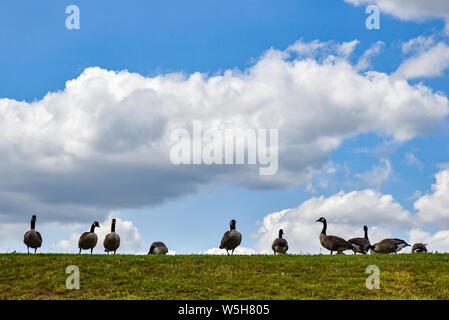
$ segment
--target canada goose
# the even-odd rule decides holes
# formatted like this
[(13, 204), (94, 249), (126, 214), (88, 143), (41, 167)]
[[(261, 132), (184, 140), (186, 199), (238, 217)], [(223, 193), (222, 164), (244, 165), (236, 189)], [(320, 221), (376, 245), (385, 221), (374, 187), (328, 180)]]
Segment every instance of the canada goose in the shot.
[(232, 250), (232, 255), (235, 249), (235, 248), (239, 246), (241, 242), (242, 238), (242, 235), (236, 229), (236, 222), (235, 220), (231, 220), (230, 225), (230, 231), (226, 231), (224, 234), (219, 247), (221, 249), (226, 249), (228, 256), (229, 254), (229, 250)]
[(100, 227), (98, 222), (96, 220), (92, 225), (90, 231), (91, 232), (85, 232), (80, 236), (78, 244), (80, 254), (82, 249), (85, 250), (90, 249), (92, 255), (93, 248), (96, 246), (98, 238), (94, 231), (96, 227)]
[(112, 219), (111, 229), (111, 233), (107, 234), (103, 242), (105, 250), (108, 254), (113, 251), (114, 253), (115, 254), (120, 245), (120, 239), (119, 235), (115, 232), (116, 219)]
[(322, 222), (323, 224), (323, 228), (319, 238), (320, 238), (320, 242), (323, 247), (331, 251), (331, 256), (333, 253), (333, 251), (337, 251), (338, 254), (341, 254), (343, 251), (352, 249), (353, 248), (352, 244), (349, 243), (345, 240), (339, 237), (330, 235), (326, 235), (327, 226), (327, 222), (325, 218), (323, 217), (322, 217), (315, 221), (318, 222)]
[(419, 243), (415, 243), (412, 248), (412, 253), (427, 253), (427, 250), (426, 245), (428, 244)]
[(366, 254), (370, 245), (370, 242), (368, 238), (368, 228), (369, 227), (365, 226), (363, 227), (364, 231), (364, 238), (353, 238), (349, 240), (348, 239), (348, 243), (352, 244), (353, 248), (354, 254), (359, 253)]
[(370, 249), (375, 253), (385, 253), (383, 254), (395, 253), (395, 254), (405, 247), (410, 246), (408, 243), (403, 240), (395, 238), (391, 238), (393, 239), (385, 239), (377, 243), (372, 246), (370, 244), (369, 249)]
[(274, 241), (272, 245), (272, 249), (274, 252), (274, 254), (279, 253), (286, 253), (288, 249), (288, 242), (284, 239), (283, 238), (283, 233), (284, 235), (283, 229), (280, 229), (279, 232), (279, 237), (276, 239)]
[(36, 231), (35, 232), (36, 215), (33, 215), (31, 219), (31, 229), (24, 234), (24, 243), (26, 244), (28, 253), (29, 253), (29, 249), (30, 247), (34, 249), (36, 254), (37, 248), (41, 247), (42, 243), (42, 237), (40, 233)]
[(162, 242), (153, 242), (148, 253), (149, 254), (166, 254), (168, 251), (168, 249), (166, 245)]

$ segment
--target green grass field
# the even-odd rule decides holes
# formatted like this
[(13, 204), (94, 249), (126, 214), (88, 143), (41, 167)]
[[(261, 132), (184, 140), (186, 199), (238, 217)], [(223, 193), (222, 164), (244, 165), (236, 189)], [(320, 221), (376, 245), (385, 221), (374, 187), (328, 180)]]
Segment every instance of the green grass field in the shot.
[[(0, 254), (0, 299), (449, 299), (449, 254), (356, 255), (337, 255), (233, 256), (182, 255), (174, 256), (99, 255), (55, 254)], [(65, 272), (67, 265), (77, 265), (80, 270), (80, 290), (68, 290), (65, 285), (66, 278), (70, 275)], [(366, 278), (370, 275), (365, 272), (367, 265), (377, 265), (380, 270), (380, 290), (368, 290), (365, 285)]]

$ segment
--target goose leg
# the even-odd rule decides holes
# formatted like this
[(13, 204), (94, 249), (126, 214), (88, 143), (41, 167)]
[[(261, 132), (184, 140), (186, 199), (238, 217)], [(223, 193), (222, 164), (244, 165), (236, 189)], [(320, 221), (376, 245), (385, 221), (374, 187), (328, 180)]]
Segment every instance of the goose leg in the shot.
[(227, 250), (227, 255), (229, 255), (229, 251), (227, 249), (226, 252)]
[(34, 253), (36, 253), (37, 249), (36, 247)]
[(234, 253), (234, 249), (232, 249), (232, 256)]
[(91, 248), (91, 253), (92, 255), (93, 248)]
[(81, 247), (79, 250), (79, 254), (81, 254)]
[(331, 254), (332, 256), (333, 252), (332, 250), (330, 254)]
[(29, 253), (29, 247), (27, 247), (27, 253)]

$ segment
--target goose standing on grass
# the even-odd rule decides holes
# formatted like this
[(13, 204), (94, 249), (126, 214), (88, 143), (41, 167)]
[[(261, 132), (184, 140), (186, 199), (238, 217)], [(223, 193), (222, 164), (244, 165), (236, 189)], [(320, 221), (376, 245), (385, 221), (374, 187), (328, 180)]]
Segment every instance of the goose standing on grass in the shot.
[(368, 238), (368, 228), (369, 227), (365, 226), (363, 227), (364, 231), (364, 238), (353, 238), (349, 240), (348, 239), (348, 243), (352, 244), (353, 248), (354, 254), (359, 253), (365, 254), (369, 251), (370, 242)]
[(33, 215), (31, 219), (31, 229), (25, 233), (24, 238), (24, 243), (26, 244), (28, 253), (29, 253), (29, 249), (30, 247), (34, 249), (36, 251), (34, 251), (36, 254), (37, 248), (41, 248), (42, 242), (42, 238), (40, 233), (36, 231), (35, 232), (36, 215)]
[(419, 243), (415, 243), (412, 248), (412, 253), (427, 253), (427, 250), (426, 245), (428, 244)]
[(283, 237), (284, 234), (283, 229), (280, 229), (279, 232), (279, 237), (276, 239), (274, 241), (272, 245), (272, 249), (274, 252), (274, 254), (279, 253), (283, 254), (287, 252), (288, 248), (288, 243)]
[(403, 240), (395, 238), (391, 238), (393, 239), (385, 239), (369, 247), (374, 253), (381, 253), (386, 254), (395, 253), (395, 254), (404, 248), (408, 246), (410, 246), (410, 244), (409, 244)]
[(81, 249), (86, 250), (90, 249), (92, 255), (93, 248), (96, 246), (98, 238), (94, 231), (95, 231), (95, 227), (100, 227), (98, 222), (96, 220), (92, 225), (90, 231), (91, 232), (85, 232), (80, 236), (78, 244), (79, 249), (79, 253), (81, 253)]
[(230, 231), (226, 231), (224, 234), (219, 247), (221, 249), (226, 249), (228, 256), (229, 254), (229, 250), (232, 250), (232, 256), (236, 247), (237, 248), (240, 244), (242, 239), (242, 237), (241, 233), (236, 230), (236, 222), (235, 220), (231, 220), (230, 225)]
[(166, 254), (168, 251), (168, 249), (166, 245), (162, 242), (153, 242), (148, 253), (149, 254)]
[(323, 227), (322, 231), (319, 236), (321, 245), (325, 248), (331, 251), (331, 256), (335, 250), (338, 254), (342, 254), (344, 250), (349, 250), (353, 248), (353, 245), (351, 244), (347, 241), (339, 237), (326, 234), (327, 227), (327, 223), (326, 218), (322, 217), (319, 219), (315, 221), (317, 222), (321, 222), (323, 223)]
[(105, 252), (109, 253), (113, 251), (114, 253), (115, 254), (120, 245), (120, 238), (116, 232), (115, 231), (116, 219), (112, 219), (111, 229), (111, 233), (107, 234), (105, 238), (103, 244), (104, 244)]

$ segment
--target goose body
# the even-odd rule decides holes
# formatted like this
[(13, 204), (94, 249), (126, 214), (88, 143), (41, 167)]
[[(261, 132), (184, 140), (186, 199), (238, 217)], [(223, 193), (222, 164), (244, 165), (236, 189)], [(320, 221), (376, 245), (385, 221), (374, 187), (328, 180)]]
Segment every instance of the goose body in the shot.
[(92, 225), (90, 230), (89, 232), (85, 232), (80, 236), (78, 244), (79, 249), (79, 253), (81, 253), (81, 250), (86, 250), (90, 249), (92, 254), (93, 249), (96, 245), (98, 240), (98, 238), (94, 231), (95, 227), (99, 227), (99, 224), (96, 220)]
[(426, 244), (420, 243), (415, 243), (412, 248), (412, 253), (427, 253), (427, 251)]
[(368, 227), (364, 225), (364, 231), (365, 233), (364, 238), (353, 238), (347, 241), (353, 246), (352, 250), (354, 251), (354, 254), (359, 253), (365, 254), (369, 251), (370, 242), (368, 238)]
[(283, 234), (284, 234), (282, 229), (280, 229), (279, 232), (279, 237), (274, 240), (272, 245), (272, 249), (274, 253), (274, 254), (279, 253), (283, 254), (287, 252), (288, 248), (288, 244), (287, 240), (283, 239)]
[(225, 232), (222, 238), (221, 243), (219, 247), (221, 249), (226, 249), (228, 256), (229, 254), (229, 250), (232, 250), (232, 255), (234, 252), (235, 248), (236, 248), (240, 245), (242, 238), (242, 237), (241, 233), (236, 230), (236, 222), (235, 220), (231, 220), (230, 225), (230, 230)]
[(168, 251), (168, 249), (166, 245), (162, 242), (153, 242), (148, 253), (149, 254), (166, 254)]
[(381, 253), (386, 254), (395, 253), (395, 254), (404, 248), (411, 245), (408, 244), (408, 243), (403, 240), (395, 238), (391, 238), (393, 239), (385, 239), (377, 243), (372, 246), (370, 246), (370, 249), (375, 253)]
[(103, 243), (105, 250), (105, 252), (114, 252), (114, 254), (115, 254), (120, 245), (120, 238), (116, 232), (115, 231), (116, 218), (112, 220), (111, 228), (111, 232), (107, 235), (106, 236)]
[(36, 215), (33, 215), (31, 221), (31, 229), (24, 234), (24, 242), (27, 247), (27, 250), (29, 254), (29, 249), (30, 247), (34, 249), (36, 251), (34, 251), (36, 254), (37, 248), (41, 248), (42, 242), (42, 237), (40, 233), (36, 231), (35, 230)]
[(343, 253), (343, 251), (352, 249), (353, 247), (354, 246), (347, 241), (340, 237), (335, 236), (326, 234), (327, 227), (327, 223), (326, 218), (322, 217), (319, 219), (315, 221), (317, 222), (321, 222), (323, 223), (323, 227), (322, 231), (319, 236), (320, 242), (322, 246), (330, 251), (331, 251), (331, 256), (335, 250), (339, 254)]

